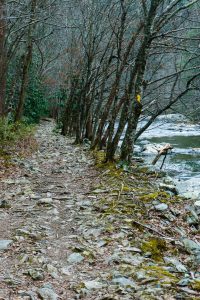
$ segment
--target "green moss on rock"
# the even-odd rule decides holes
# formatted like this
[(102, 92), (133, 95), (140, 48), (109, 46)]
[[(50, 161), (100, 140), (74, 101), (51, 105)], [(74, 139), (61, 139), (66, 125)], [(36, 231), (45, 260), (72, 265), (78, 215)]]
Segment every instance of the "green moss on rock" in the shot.
[(150, 238), (149, 240), (144, 242), (141, 247), (141, 250), (145, 253), (149, 252), (151, 253), (151, 257), (157, 261), (161, 261), (162, 260), (163, 252), (164, 252), (168, 249), (167, 248), (165, 240), (158, 238)]

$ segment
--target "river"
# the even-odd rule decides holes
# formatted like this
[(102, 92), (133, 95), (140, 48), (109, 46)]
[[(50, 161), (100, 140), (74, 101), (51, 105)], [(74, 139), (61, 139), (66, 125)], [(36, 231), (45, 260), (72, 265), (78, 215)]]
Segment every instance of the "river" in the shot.
[[(173, 149), (166, 159), (163, 169), (165, 171), (173, 178), (173, 182), (175, 183), (180, 194), (189, 198), (200, 199), (200, 124), (193, 124), (183, 116), (179, 114), (169, 114), (164, 116), (160, 116), (140, 137), (136, 145), (136, 153), (144, 158), (146, 163), (150, 164), (157, 152), (156, 148), (169, 142), (173, 147)], [(163, 159), (162, 158), (156, 163), (156, 168), (160, 168)], [(139, 126), (143, 126), (146, 121), (141, 121)]]

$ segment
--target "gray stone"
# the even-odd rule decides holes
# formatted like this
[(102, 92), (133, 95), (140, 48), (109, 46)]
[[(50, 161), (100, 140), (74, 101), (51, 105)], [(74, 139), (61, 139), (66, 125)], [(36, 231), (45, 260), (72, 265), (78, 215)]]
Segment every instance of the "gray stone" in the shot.
[(18, 293), (20, 294), (19, 295), (22, 297), (29, 297), (30, 300), (37, 300), (37, 296), (34, 292), (30, 291), (22, 291)]
[(169, 184), (161, 183), (160, 183), (159, 187), (164, 190), (166, 191), (170, 191), (171, 192), (175, 195), (178, 195), (178, 191), (175, 185), (170, 184), (169, 186)]
[(173, 185), (173, 178), (169, 176), (167, 176), (163, 179), (163, 183), (169, 185)]
[(0, 240), (0, 251), (7, 250), (10, 244), (14, 242), (11, 240)]
[(100, 289), (104, 286), (103, 285), (101, 282), (94, 280), (90, 281), (85, 281), (84, 283), (85, 287), (89, 290), (96, 289)]
[(189, 278), (184, 278), (180, 280), (177, 284), (177, 285), (182, 286), (188, 286), (191, 281)]
[(195, 207), (199, 209), (200, 209), (200, 201), (196, 201), (194, 204)]
[(156, 204), (155, 209), (159, 211), (163, 211), (168, 209), (168, 205), (164, 203), (161, 203), (157, 205)]
[(200, 264), (200, 244), (193, 241), (189, 239), (183, 239), (182, 241), (185, 248), (187, 252), (188, 252), (194, 256), (193, 259), (193, 260), (197, 265)]
[(199, 223), (199, 218), (197, 214), (194, 210), (191, 210), (189, 214), (188, 214), (186, 219), (188, 224), (191, 225), (198, 225)]
[(79, 263), (84, 260), (84, 257), (79, 253), (72, 253), (68, 258), (68, 262), (71, 263)]
[(53, 199), (51, 198), (43, 198), (38, 201), (37, 202), (38, 205), (51, 205), (53, 201)]
[(164, 257), (164, 261), (167, 263), (171, 264), (175, 267), (178, 272), (185, 272), (183, 273), (187, 272), (187, 269), (177, 258), (173, 257)]
[(135, 282), (125, 277), (117, 277), (119, 278), (114, 278), (112, 281), (112, 283), (120, 285), (120, 286), (129, 287), (135, 288)]
[(193, 241), (189, 239), (185, 238), (182, 241), (186, 250), (190, 253), (193, 254), (198, 254), (199, 256), (200, 252), (200, 244)]
[(38, 295), (39, 295), (41, 299), (46, 300), (57, 300), (58, 298), (58, 296), (53, 289), (52, 285), (50, 284), (45, 284), (42, 288), (38, 289)]
[(30, 269), (29, 271), (28, 269), (28, 275), (30, 275), (33, 280), (43, 280), (44, 278), (44, 274), (40, 271), (34, 269)]
[(196, 201), (194, 204), (194, 208), (197, 214), (200, 215), (200, 201)]

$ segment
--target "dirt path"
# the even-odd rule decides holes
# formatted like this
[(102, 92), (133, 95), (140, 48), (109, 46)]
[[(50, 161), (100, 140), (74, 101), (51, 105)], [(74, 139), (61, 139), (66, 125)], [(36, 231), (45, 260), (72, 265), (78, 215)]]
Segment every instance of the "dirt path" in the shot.
[[(70, 140), (58, 135), (52, 134), (53, 124), (47, 123), (41, 124), (36, 136), (39, 146), (38, 152), (28, 159), (22, 160), (19, 164), (19, 169), (17, 174), (13, 174), (12, 178), (2, 179), (0, 190), (1, 200), (5, 200), (12, 207), (8, 209), (0, 208), (0, 240), (13, 240), (6, 251), (0, 253), (0, 299), (37, 299), (37, 288), (42, 286), (45, 283), (51, 283), (55, 292), (59, 295), (60, 299), (73, 299), (73, 289), (70, 288), (75, 282), (79, 283), (88, 266), (80, 267), (75, 263), (83, 258), (75, 257), (75, 262), (68, 263), (68, 258), (73, 251), (73, 247), (78, 246), (78, 230), (83, 214), (81, 207), (91, 186), (91, 182), (95, 181), (95, 173), (91, 166), (92, 162), (88, 160), (83, 149), (77, 148), (72, 145)], [(28, 296), (27, 291), (33, 295)]]
[[(111, 179), (108, 185), (109, 189), (105, 188), (104, 176), (94, 168), (94, 162), (88, 155), (86, 149), (72, 145), (72, 140), (53, 133), (54, 124), (45, 121), (38, 129), (36, 137), (39, 146), (37, 152), (27, 159), (20, 159), (16, 161), (18, 167), (13, 176), (2, 180), (0, 184), (0, 300), (35, 300), (39, 299), (50, 300), (74, 300), (78, 299), (93, 300), (129, 300), (134, 299), (143, 300), (156, 299), (160, 300), (191, 299), (200, 299), (198, 288), (200, 273), (197, 261), (200, 249), (195, 249), (196, 253), (194, 257), (195, 267), (191, 263), (190, 257), (180, 248), (179, 231), (172, 229), (183, 223), (177, 212), (183, 205), (175, 203), (174, 214), (172, 208), (175, 199), (171, 197), (170, 211), (168, 205), (164, 205), (165, 212), (152, 210), (152, 192), (156, 195), (157, 202), (167, 196), (163, 192), (155, 191), (155, 187), (147, 184), (147, 175), (141, 174), (127, 177), (131, 185), (126, 187), (123, 177), (118, 188)], [(157, 233), (149, 231), (148, 227), (133, 226), (135, 219), (154, 227), (158, 226)], [(119, 171), (114, 169), (112, 174), (119, 179)], [(195, 247), (191, 240), (186, 240), (189, 246)], [(170, 234), (172, 238), (165, 241), (164, 237)], [(155, 250), (157, 257), (152, 254), (149, 250)], [(162, 260), (159, 255), (165, 256)], [(162, 204), (158, 207), (164, 209)], [(159, 230), (162, 234), (160, 240)]]

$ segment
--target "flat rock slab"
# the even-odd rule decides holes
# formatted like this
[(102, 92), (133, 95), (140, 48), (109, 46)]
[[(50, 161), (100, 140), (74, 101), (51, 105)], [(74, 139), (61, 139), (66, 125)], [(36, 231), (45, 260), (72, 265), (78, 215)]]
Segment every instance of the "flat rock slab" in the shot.
[(0, 251), (3, 251), (8, 249), (9, 245), (13, 243), (13, 241), (11, 240), (0, 240)]

